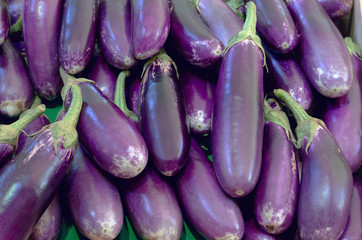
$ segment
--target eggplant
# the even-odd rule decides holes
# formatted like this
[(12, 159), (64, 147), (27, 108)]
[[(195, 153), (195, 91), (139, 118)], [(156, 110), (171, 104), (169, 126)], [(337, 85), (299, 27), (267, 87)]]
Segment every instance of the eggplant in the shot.
[(132, 47), (133, 53), (136, 58), (141, 60), (149, 58), (153, 56), (159, 52), (163, 46), (169, 34), (170, 28), (170, 17), (171, 9), (169, 4), (169, 0), (130, 0), (131, 5), (132, 41)]
[(191, 133), (198, 135), (206, 135), (211, 133), (212, 110), (213, 106), (213, 102), (215, 91), (215, 85), (211, 82), (202, 74), (198, 74), (197, 72), (190, 69), (182, 69), (180, 76), (181, 87), (184, 100), (185, 104), (186, 114), (186, 118), (190, 128)]
[(324, 9), (327, 13), (330, 18), (338, 18), (342, 17), (346, 15), (351, 11), (353, 4), (353, 0), (318, 0), (318, 2), (322, 5)]
[(28, 70), (25, 61), (21, 55), (13, 45), (10, 39), (9, 39), (0, 46), (0, 92), (0, 115), (7, 117), (15, 117), (19, 116), (22, 112), (29, 108), (33, 101), (34, 97), (34, 92), (29, 76)]
[(334, 137), (321, 120), (310, 116), (302, 109), (288, 93), (281, 89), (274, 90), (275, 96), (283, 101), (293, 113), (293, 115), (297, 122), (297, 126), (295, 130), (297, 138), (297, 146), (301, 148), (302, 172), (302, 176), (299, 193), (297, 215), (298, 227), (301, 239), (338, 239), (342, 234), (348, 219), (352, 194), (353, 184), (352, 172), (337, 142)]
[(263, 119), (263, 67), (265, 59), (263, 54), (263, 50), (260, 39), (256, 34), (256, 8), (254, 3), (250, 2), (247, 5), (247, 14), (244, 29), (232, 38), (225, 50), (225, 54), (221, 63), (220, 70), (215, 92), (212, 123), (212, 134), (211, 138), (212, 152), (215, 172), (219, 183), (225, 192), (234, 197), (243, 197), (250, 193), (254, 188), (258, 180), (260, 172), (262, 159)]
[[(122, 178), (131, 178), (139, 174), (145, 167), (148, 160), (148, 152), (146, 144), (139, 131), (117, 106), (111, 101), (93, 84), (87, 79), (77, 79), (67, 74), (61, 68), (61, 74), (64, 81), (78, 84), (81, 89), (84, 103), (81, 111), (77, 128), (80, 141), (97, 164), (104, 170), (115, 177)], [(65, 106), (68, 106), (66, 100)]]
[(8, 5), (8, 0), (4, 0), (0, 1), (0, 45), (2, 45), (7, 40), (9, 33), (10, 27), (10, 23)]
[(139, 124), (140, 130), (147, 144), (151, 159), (159, 172), (167, 176), (172, 176), (179, 172), (186, 162), (187, 156), (189, 150), (190, 142), (189, 130), (186, 124), (186, 115), (182, 96), (182, 92), (178, 82), (178, 76), (176, 66), (172, 59), (163, 50), (146, 63), (142, 79), (142, 86), (138, 110)]
[(18, 20), (23, 13), (24, 8), (24, 4), (25, 0), (8, 0), (8, 12), (10, 19), (10, 26), (14, 25)]
[(137, 61), (133, 55), (132, 49), (131, 26), (131, 12), (129, 0), (104, 0), (100, 2), (99, 11), (99, 36), (102, 52), (106, 60), (115, 67), (121, 69), (129, 69), (133, 67), (137, 64)]
[(182, 57), (191, 64), (202, 68), (209, 67), (220, 61), (222, 57), (223, 45), (220, 40), (213, 35), (197, 14), (194, 8), (189, 0), (172, 0), (173, 10), (171, 14), (171, 19), (170, 40), (173, 48), (175, 48)]
[(249, 219), (245, 224), (245, 229), (244, 240), (276, 240), (280, 239), (276, 236), (272, 234), (270, 234), (260, 229), (255, 220), (256, 219)]
[(60, 233), (61, 227), (62, 218), (60, 202), (59, 201), (59, 194), (56, 194), (46, 210), (37, 222), (30, 235), (29, 240), (52, 240), (57, 239), (58, 234)]
[(78, 141), (76, 127), (82, 104), (82, 99), (80, 89), (75, 85), (71, 87), (73, 99), (65, 117), (60, 121), (56, 122), (45, 127), (37, 134), (32, 139), (28, 145), (0, 170), (0, 239), (28, 239), (31, 234), (33, 227), (49, 205), (57, 192), (61, 182), (70, 166), (74, 153), (76, 145)]
[(242, 19), (227, 5), (225, 1), (221, 0), (193, 0), (191, 1), (200, 15), (202, 19), (208, 27), (214, 36), (215, 36), (221, 41), (224, 46), (226, 46), (230, 38), (232, 38), (236, 33), (240, 32), (243, 28), (244, 23)]
[(264, 116), (266, 121), (264, 126), (263, 147), (263, 157), (262, 168), (259, 180), (255, 190), (254, 203), (254, 212), (255, 220), (264, 231), (273, 234), (279, 234), (285, 232), (292, 224), (295, 218), (298, 198), (299, 175), (297, 167), (296, 154), (293, 143), (294, 138), (287, 115), (277, 106), (273, 108), (268, 104), (275, 104), (275, 99), (268, 99), (268, 102), (264, 101)]
[(64, 182), (65, 182), (65, 193), (67, 201), (74, 223), (84, 236), (90, 239), (101, 239), (108, 240), (115, 239), (122, 229), (124, 217), (122, 204), (119, 192), (115, 184), (109, 179), (98, 169), (87, 155), (81, 144), (79, 144), (75, 151), (74, 158)]
[(59, 59), (61, 67), (69, 74), (76, 74), (82, 71), (88, 63), (90, 59), (95, 46), (95, 41), (96, 25), (98, 18), (98, 0), (65, 0), (60, 32), (59, 43)]
[(330, 132), (334, 135), (343, 153), (351, 168), (352, 172), (356, 171), (362, 165), (362, 150), (361, 146), (362, 142), (362, 91), (361, 87), (362, 81), (362, 76), (361, 51), (357, 45), (353, 43), (351, 38), (346, 38), (346, 43), (350, 51), (350, 55), (353, 65), (353, 70), (354, 78), (351, 89), (345, 96), (327, 101), (326, 109), (322, 118)]
[(188, 160), (183, 170), (177, 175), (176, 186), (177, 195), (180, 202), (181, 207), (187, 218), (192, 224), (202, 235), (208, 239), (242, 239), (244, 232), (244, 222), (242, 214), (239, 207), (235, 201), (224, 193), (217, 181), (212, 164), (208, 159), (196, 141), (191, 139), (190, 151), (188, 156)]
[(23, 128), (24, 128), (31, 122), (35, 119), (39, 117), (45, 110), (45, 105), (40, 105), (35, 108), (28, 111), (24, 112), (23, 116), (12, 124), (8, 125), (1, 124), (0, 127), (0, 168), (11, 159), (16, 151), (19, 136)]
[(346, 94), (351, 87), (353, 79), (352, 70), (352, 66), (348, 51), (341, 34), (326, 13), (320, 3), (316, 0), (289, 0), (287, 3), (288, 8), (294, 20), (299, 31), (299, 36), (298, 59), (309, 81), (318, 92), (326, 97), (333, 98), (340, 97)]
[(122, 199), (129, 219), (135, 232), (143, 239), (174, 240), (180, 239), (183, 228), (183, 224), (182, 213), (175, 194), (170, 184), (164, 179), (153, 169), (151, 165), (148, 165), (142, 173), (134, 178), (125, 180), (124, 181), (121, 186), (122, 190)]
[(128, 101), (131, 112), (132, 110), (137, 116), (138, 114), (138, 103), (141, 92), (142, 86), (141, 81), (139, 78), (135, 78), (130, 84), (129, 88)]

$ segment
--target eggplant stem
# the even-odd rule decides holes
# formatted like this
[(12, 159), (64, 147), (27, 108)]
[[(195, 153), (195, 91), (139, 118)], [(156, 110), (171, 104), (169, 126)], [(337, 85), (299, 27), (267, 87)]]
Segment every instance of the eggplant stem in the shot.
[(243, 31), (244, 31), (249, 35), (256, 35), (256, 25), (257, 21), (256, 6), (253, 2), (248, 2), (246, 6), (246, 16), (247, 16), (243, 27)]
[(79, 117), (82, 107), (83, 101), (81, 92), (80, 87), (76, 84), (75, 84), (71, 86), (72, 100), (69, 108), (66, 114), (62, 120), (61, 121), (68, 123), (75, 128), (77, 125)]
[(12, 26), (11, 24), (10, 30), (10, 34), (14, 34), (23, 30), (23, 14), (21, 14), (17, 20)]
[(20, 118), (15, 122), (9, 125), (20, 132), (21, 130), (21, 129), (25, 128), (28, 124), (37, 118), (44, 113), (46, 108), (44, 104), (42, 104), (32, 109), (30, 109), (25, 112), (24, 113), (21, 118)]

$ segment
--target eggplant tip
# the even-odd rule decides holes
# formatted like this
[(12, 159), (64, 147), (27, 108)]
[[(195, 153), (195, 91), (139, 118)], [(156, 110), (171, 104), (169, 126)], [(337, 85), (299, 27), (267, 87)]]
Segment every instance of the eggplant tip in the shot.
[(26, 109), (24, 105), (25, 102), (24, 99), (18, 99), (16, 100), (8, 100), (1, 102), (0, 107), (0, 109), (1, 115), (9, 117), (16, 117), (18, 116)]

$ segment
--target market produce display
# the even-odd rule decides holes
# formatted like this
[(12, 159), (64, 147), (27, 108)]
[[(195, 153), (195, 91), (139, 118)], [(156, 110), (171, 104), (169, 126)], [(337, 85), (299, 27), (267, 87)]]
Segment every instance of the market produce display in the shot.
[(280, 240), (362, 240), (362, 56), (360, 43), (362, 28), (362, 0), (0, 0), (0, 240), (110, 240), (114, 239), (177, 240), (237, 240), (275, 239)]

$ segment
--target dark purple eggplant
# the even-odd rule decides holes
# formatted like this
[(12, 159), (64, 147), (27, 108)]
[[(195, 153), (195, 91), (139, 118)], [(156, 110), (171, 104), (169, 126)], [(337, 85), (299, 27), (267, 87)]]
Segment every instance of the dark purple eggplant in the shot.
[(247, 195), (254, 189), (259, 177), (262, 159), (263, 119), (263, 67), (265, 59), (263, 54), (263, 50), (260, 39), (256, 34), (256, 8), (254, 3), (250, 2), (247, 5), (247, 14), (244, 29), (232, 38), (229, 42), (230, 45), (226, 47), (224, 56), (220, 67), (220, 71), (215, 93), (212, 123), (212, 153), (216, 175), (223, 190), (233, 197), (242, 197)]
[(351, 88), (346, 95), (339, 98), (328, 101), (325, 112), (323, 116), (323, 120), (329, 130), (335, 137), (353, 172), (357, 170), (361, 166), (362, 162), (362, 91), (361, 87), (362, 81), (362, 76), (361, 51), (357, 45), (353, 43), (351, 38), (346, 38), (346, 43), (350, 52), (353, 68), (354, 79)]
[(217, 181), (212, 164), (208, 159), (196, 141), (191, 139), (190, 151), (188, 156), (188, 160), (183, 170), (177, 175), (176, 186), (179, 201), (184, 212), (187, 218), (200, 233), (208, 239), (242, 239), (244, 232), (244, 223), (242, 214), (239, 207), (235, 201), (224, 193)]
[(62, 82), (59, 73), (58, 46), (60, 30), (62, 7), (62, 0), (30, 0), (24, 2), (23, 33), (29, 72), (32, 83), (39, 96), (48, 100), (52, 100), (59, 95), (62, 87)]
[(80, 141), (95, 161), (101, 168), (115, 177), (124, 178), (131, 178), (139, 174), (145, 167), (148, 160), (148, 152), (146, 144), (138, 129), (111, 100), (101, 93), (99, 89), (87, 79), (77, 79), (67, 74), (61, 68), (61, 74), (64, 82), (73, 82), (78, 84), (81, 89), (84, 103), (79, 119), (77, 128)]
[(135, 80), (131, 82), (129, 88), (128, 101), (130, 108), (130, 110), (134, 112), (137, 116), (138, 114), (138, 103), (141, 92), (142, 85), (141, 84), (141, 80), (138, 78), (135, 79)]
[(214, 36), (215, 36), (226, 46), (228, 42), (234, 35), (242, 30), (244, 22), (226, 3), (224, 0), (191, 0), (203, 20), (206, 24)]
[(344, 16), (350, 12), (352, 8), (353, 2), (353, 0), (318, 0), (321, 4), (326, 12), (327, 12), (328, 16), (332, 18), (338, 18)]
[(245, 224), (245, 229), (244, 240), (278, 240), (280, 239), (276, 236), (268, 233), (262, 230), (257, 224), (255, 220), (256, 219), (249, 219)]
[(267, 64), (269, 71), (267, 75), (268, 79), (275, 90), (276, 89), (281, 88), (288, 92), (298, 103), (303, 109), (308, 110), (311, 106), (313, 101), (312, 88), (309, 82), (299, 64), (291, 55), (286, 54), (282, 55), (266, 50)]
[(213, 35), (197, 14), (196, 11), (189, 0), (171, 0), (173, 6), (173, 10), (171, 14), (171, 26), (170, 35), (172, 47), (176, 49), (185, 60), (192, 64), (202, 68), (212, 66), (221, 60), (223, 48), (223, 43)]
[(34, 228), (33, 229), (30, 237), (29, 240), (52, 240), (57, 239), (57, 237), (61, 230), (61, 225), (62, 219), (61, 208), (59, 200), (59, 196), (57, 193), (50, 204), (46, 210), (37, 222)]
[(78, 86), (73, 85), (71, 89), (73, 99), (66, 115), (62, 120), (44, 127), (42, 131), (35, 135), (25, 149), (18, 154), (0, 170), (0, 239), (28, 239), (31, 234), (33, 227), (49, 205), (57, 192), (61, 182), (70, 166), (78, 140), (76, 128), (78, 118), (82, 105), (82, 99), (80, 90)]
[(297, 138), (297, 146), (301, 148), (302, 172), (302, 176), (299, 193), (298, 204), (298, 227), (300, 235), (302, 239), (338, 239), (341, 235), (346, 225), (349, 214), (353, 185), (352, 173), (347, 161), (333, 136), (322, 121), (316, 118), (309, 116), (295, 101), (288, 93), (281, 89), (278, 89), (274, 91), (275, 96), (282, 100), (292, 112), (297, 122), (297, 126), (295, 130)]
[(18, 141), (19, 136), (22, 130), (31, 122), (35, 119), (39, 117), (45, 110), (45, 105), (40, 105), (35, 108), (25, 112), (21, 118), (13, 123), (9, 125), (0, 125), (0, 168), (10, 160), (15, 152), (17, 147)]
[(65, 71), (70, 74), (76, 74), (82, 71), (88, 63), (90, 59), (95, 46), (96, 30), (96, 26), (98, 15), (98, 0), (65, 0), (60, 32), (59, 45), (59, 58), (60, 64)]
[(169, 183), (164, 179), (153, 169), (151, 165), (148, 165), (142, 173), (134, 178), (126, 180), (122, 183), (123, 193), (122, 192), (124, 206), (127, 211), (127, 215), (131, 223), (133, 228), (142, 239), (172, 240), (176, 240), (180, 239), (183, 227), (183, 222), (182, 213), (175, 194)]
[[(286, 231), (294, 221), (296, 214), (299, 180), (296, 158), (296, 152), (293, 143), (294, 137), (292, 133), (287, 115), (278, 107), (272, 108), (265, 100), (264, 105), (264, 117), (266, 121), (264, 126), (263, 147), (263, 157), (262, 168), (259, 180), (255, 190), (254, 203), (254, 214), (256, 222), (267, 232), (273, 234), (279, 234)], [(268, 99), (271, 105), (276, 102), (272, 99)]]
[(342, 36), (332, 21), (328, 16), (321, 5), (317, 0), (289, 0), (287, 3), (288, 8), (293, 17), (300, 35), (299, 39), (298, 58), (305, 73), (310, 82), (318, 92), (326, 97), (333, 98), (339, 97), (345, 95), (350, 88), (353, 80), (352, 66), (348, 51)]
[(95, 82), (97, 87), (101, 90), (103, 94), (111, 100), (115, 99), (114, 98), (114, 95), (117, 77), (114, 71), (104, 58), (100, 50), (95, 50), (87, 68), (89, 70), (86, 75), (87, 78), (94, 81)]
[(8, 8), (8, 0), (1, 0), (0, 3), (0, 45), (2, 45), (7, 39), (9, 34), (10, 26), (10, 22)]
[(142, 88), (139, 100), (139, 122), (140, 130), (147, 144), (151, 159), (159, 172), (167, 176), (173, 176), (183, 167), (186, 161), (190, 143), (190, 137), (186, 122), (186, 115), (182, 96), (182, 92), (178, 82), (178, 76), (176, 66), (173, 61), (163, 50), (146, 64), (142, 79)]
[(121, 199), (117, 187), (108, 179), (104, 176), (101, 171), (97, 169), (85, 152), (82, 146), (79, 143), (77, 148), (75, 151), (74, 158), (69, 171), (65, 179), (65, 192), (68, 205), (74, 222), (78, 229), (89, 239), (95, 239), (112, 240), (119, 234), (122, 228), (124, 217)]
[(153, 56), (159, 52), (163, 46), (168, 36), (170, 28), (170, 15), (171, 11), (169, 3), (169, 0), (130, 0), (131, 5), (132, 39), (132, 45), (133, 53), (136, 58), (141, 60), (149, 58)]
[(34, 91), (30, 80), (29, 75), (26, 64), (22, 56), (13, 45), (10, 39), (9, 39), (0, 46), (0, 113), (2, 116), (9, 117), (15, 117), (19, 116), (22, 112), (29, 108), (33, 101), (34, 97)]
[(137, 61), (133, 55), (132, 50), (131, 27), (131, 12), (129, 0), (104, 0), (100, 2), (99, 11), (99, 36), (101, 48), (105, 58), (111, 65), (120, 69), (129, 69), (136, 65)]
[(8, 11), (10, 19), (10, 25), (13, 25), (18, 21), (19, 17), (23, 14), (24, 6), (24, 1), (26, 0), (8, 0)]
[(192, 72), (191, 70), (183, 69), (180, 74), (180, 79), (183, 96), (185, 104), (186, 116), (187, 121), (189, 125), (191, 133), (198, 135), (203, 135), (211, 133), (211, 128), (212, 114), (213, 102), (215, 90), (215, 85), (209, 81), (201, 74), (197, 74), (196, 71)]

